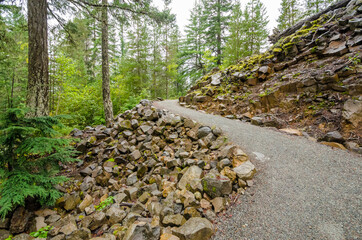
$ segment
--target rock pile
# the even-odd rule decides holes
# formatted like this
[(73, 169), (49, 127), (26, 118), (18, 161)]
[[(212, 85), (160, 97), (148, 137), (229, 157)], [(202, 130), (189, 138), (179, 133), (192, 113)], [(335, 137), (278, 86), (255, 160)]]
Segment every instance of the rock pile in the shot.
[[(265, 53), (244, 59), (222, 71), (213, 71), (201, 78), (185, 97), (180, 97), (180, 104), (230, 118), (246, 121), (252, 121), (257, 125), (281, 128), (299, 128), (318, 139), (323, 137), (327, 132), (340, 131), (347, 143), (354, 142), (358, 145), (354, 148), (361, 152), (362, 138), (362, 81), (362, 0), (349, 0), (345, 7), (336, 8), (322, 15), (316, 21), (306, 22), (292, 34), (280, 39)], [(345, 144), (346, 148), (351, 144)]]
[(191, 120), (156, 109), (149, 102), (144, 100), (137, 107), (118, 116), (110, 129), (104, 126), (88, 127), (83, 131), (75, 130), (71, 133), (80, 139), (76, 146), (81, 153), (80, 157), (81, 161), (72, 166), (66, 166), (62, 174), (70, 176), (71, 180), (58, 188), (66, 194), (56, 202), (56, 209), (41, 209), (33, 213), (21, 207), (15, 211), (11, 219), (7, 219), (0, 227), (0, 239), (5, 239), (10, 233), (19, 234), (12, 239), (33, 239), (23, 232), (37, 231), (42, 227), (49, 225), (53, 227), (48, 234), (48, 239), (58, 240), (67, 239), (121, 239), (126, 240), (137, 239), (141, 240), (166, 239), (196, 240), (209, 239), (215, 231), (212, 222), (218, 213), (222, 212), (228, 205), (229, 198), (232, 194), (243, 193), (246, 186), (251, 185), (251, 180), (256, 170), (246, 154), (237, 146), (230, 144), (220, 130), (201, 125)]

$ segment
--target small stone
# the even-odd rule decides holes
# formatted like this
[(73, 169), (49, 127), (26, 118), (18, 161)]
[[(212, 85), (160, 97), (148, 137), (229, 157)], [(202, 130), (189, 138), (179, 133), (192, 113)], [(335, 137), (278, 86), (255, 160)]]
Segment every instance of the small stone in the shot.
[(207, 136), (208, 135), (212, 132), (211, 128), (206, 126), (199, 128), (197, 134), (198, 139), (200, 139)]
[(191, 166), (185, 173), (182, 177), (178, 183), (178, 188), (183, 189), (181, 190), (186, 189), (190, 190), (191, 186), (191, 184), (193, 181), (197, 181), (201, 182), (202, 170), (202, 169), (197, 166)]
[(21, 234), (17, 235), (12, 238), (12, 240), (30, 240), (35, 239), (28, 234), (24, 233)]
[(125, 189), (125, 191), (124, 191), (128, 198), (132, 200), (136, 200), (137, 198), (137, 193), (139, 189), (136, 187), (127, 187), (129, 188)]
[(212, 198), (211, 202), (214, 208), (215, 213), (218, 213), (226, 209), (226, 199), (221, 197), (217, 197), (213, 199)]
[(329, 146), (334, 148), (338, 148), (343, 150), (347, 150), (342, 144), (334, 142), (321, 142), (321, 144)]
[(158, 237), (160, 236), (155, 236), (149, 224), (150, 223), (142, 222), (135, 222), (129, 227), (123, 239), (124, 240), (158, 240)]
[(89, 229), (85, 228), (81, 228), (79, 229), (78, 229), (72, 232), (68, 237), (68, 239), (73, 239), (77, 240), (84, 239), (90, 239), (91, 237), (91, 231)]
[(334, 132), (329, 132), (321, 139), (324, 141), (330, 142), (334, 142), (343, 143), (344, 141), (344, 139), (342, 135), (337, 131), (332, 131)]
[(218, 169), (220, 170), (227, 166), (231, 166), (231, 161), (227, 158), (220, 160), (217, 164)]
[(116, 236), (115, 236), (112, 234), (107, 233), (103, 234), (103, 235), (99, 237), (92, 238), (89, 240), (116, 240)]
[(211, 209), (211, 205), (210, 202), (205, 199), (201, 199), (200, 202), (200, 204), (201, 208), (206, 209)]
[(137, 173), (134, 173), (129, 176), (127, 178), (126, 182), (127, 186), (131, 186), (135, 184), (138, 180), (137, 175)]
[(225, 167), (220, 173), (225, 176), (228, 177), (233, 183), (236, 179), (236, 174), (232, 169), (231, 171), (230, 167)]
[(176, 236), (171, 234), (172, 233), (165, 233), (161, 235), (160, 240), (180, 240), (180, 238)]
[(128, 197), (127, 194), (123, 193), (120, 193), (116, 195), (115, 194), (114, 199), (115, 203), (119, 204), (123, 202), (127, 201)]
[(183, 214), (186, 219), (189, 219), (193, 217), (201, 217), (201, 214), (195, 209), (197, 208), (192, 207), (188, 207), (184, 210), (184, 214)]
[(106, 215), (109, 219), (109, 223), (112, 224), (120, 223), (127, 215), (127, 213), (119, 208), (115, 206), (112, 206), (107, 210)]
[(96, 213), (91, 216), (92, 217), (92, 221), (89, 226), (89, 229), (93, 231), (94, 230), (95, 230), (107, 222), (106, 214), (105, 213), (101, 211), (97, 211)]
[(290, 135), (303, 136), (302, 132), (298, 131), (300, 130), (288, 128), (283, 128), (285, 129), (280, 129), (280, 131), (290, 134)]
[(63, 234), (68, 235), (70, 234), (74, 231), (78, 229), (77, 228), (75, 221), (70, 221), (72, 222), (65, 223), (65, 225), (61, 226), (60, 230), (58, 231), (61, 233), (65, 233)]
[(49, 225), (56, 222), (61, 219), (61, 216), (57, 214), (54, 214), (49, 216), (45, 219), (45, 223), (48, 225)]
[(133, 161), (135, 161), (141, 158), (141, 154), (139, 150), (136, 150), (132, 152), (129, 156), (130, 156), (130, 160)]
[(145, 204), (147, 201), (151, 196), (148, 192), (144, 192), (138, 199), (141, 203)]
[(255, 117), (251, 118), (251, 123), (252, 125), (261, 126), (263, 123), (263, 118), (259, 117)]
[(82, 202), (81, 202), (79, 206), (79, 210), (82, 212), (84, 211), (86, 207), (90, 206), (93, 202), (93, 199), (88, 193), (84, 198)]

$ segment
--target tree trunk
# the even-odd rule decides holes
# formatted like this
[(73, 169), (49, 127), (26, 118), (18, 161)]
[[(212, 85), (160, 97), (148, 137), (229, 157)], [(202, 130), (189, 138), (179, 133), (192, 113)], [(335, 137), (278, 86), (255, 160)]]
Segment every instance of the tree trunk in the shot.
[(221, 44), (222, 46), (221, 40), (222, 42), (221, 35), (221, 30), (222, 32), (221, 25), (221, 2), (222, 1), (218, 0), (217, 7), (217, 23), (218, 27), (217, 32), (217, 65), (220, 66), (221, 64)]
[(109, 71), (108, 48), (108, 23), (107, 8), (105, 5), (107, 5), (107, 0), (102, 0), (103, 7), (102, 10), (102, 83), (103, 101), (105, 116), (106, 126), (109, 127), (111, 126), (113, 119), (113, 108), (111, 99), (110, 94), (110, 82)]
[(13, 73), (12, 79), (11, 90), (10, 102), (9, 107), (12, 108), (13, 108), (13, 103), (14, 91), (15, 75), (15, 70), (14, 68)]
[(47, 0), (28, 0), (28, 24), (29, 48), (28, 57), (29, 61), (28, 68), (27, 104), (27, 107), (31, 110), (28, 114), (29, 117), (40, 116), (45, 116), (49, 114), (49, 83), (48, 60), (47, 25)]

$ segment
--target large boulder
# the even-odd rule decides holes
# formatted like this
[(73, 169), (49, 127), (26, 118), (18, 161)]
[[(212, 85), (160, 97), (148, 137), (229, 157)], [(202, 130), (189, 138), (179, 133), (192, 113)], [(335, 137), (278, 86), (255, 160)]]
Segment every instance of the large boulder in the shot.
[(342, 135), (337, 131), (332, 131), (334, 132), (329, 132), (326, 134), (325, 135), (322, 139), (324, 141), (330, 142), (334, 142), (343, 143), (344, 141), (344, 139)]
[(12, 234), (21, 233), (25, 231), (28, 225), (29, 220), (32, 214), (23, 207), (18, 207), (15, 211), (12, 217), (10, 227), (10, 231)]
[(123, 239), (124, 240), (158, 240), (158, 236), (155, 236), (149, 224), (150, 223), (142, 222), (135, 222), (129, 227)]
[(345, 102), (344, 105), (342, 114), (343, 118), (350, 122), (356, 127), (361, 124), (362, 118), (362, 101), (358, 100), (354, 100), (350, 99)]
[(348, 52), (348, 50), (347, 45), (345, 41), (331, 41), (327, 49), (322, 53), (325, 55), (342, 55)]
[(185, 189), (189, 190), (191, 189), (191, 185), (196, 182), (200, 182), (201, 181), (200, 177), (201, 178), (203, 172), (202, 169), (197, 166), (191, 166), (185, 173), (182, 177), (178, 183), (178, 188), (183, 189), (181, 190)]
[(255, 167), (249, 160), (235, 168), (233, 168), (233, 170), (237, 175), (240, 179), (245, 180), (251, 180), (254, 175), (256, 171)]
[(221, 83), (222, 76), (220, 72), (218, 73), (217, 73), (211, 76), (211, 85), (216, 86), (220, 85)]
[(209, 174), (202, 179), (202, 184), (204, 192), (208, 194), (211, 198), (220, 197), (231, 193), (232, 191), (232, 183), (229, 178), (222, 175), (214, 176), (216, 175)]
[(12, 238), (12, 240), (30, 240), (35, 239), (28, 234), (24, 233), (21, 234), (17, 235)]
[(180, 240), (194, 240), (209, 239), (212, 235), (214, 233), (214, 229), (212, 223), (208, 220), (204, 218), (197, 217), (193, 217), (188, 220), (185, 224), (178, 228), (172, 230), (172, 233), (176, 236), (180, 238)]
[(121, 222), (126, 217), (127, 213), (123, 210), (118, 207), (114, 206), (112, 206), (107, 210), (106, 215), (109, 219), (109, 223), (111, 224), (115, 224)]
[(205, 137), (211, 133), (212, 131), (212, 129), (210, 127), (204, 126), (202, 127), (201, 127), (198, 129), (197, 136), (199, 139)]
[(70, 194), (70, 195), (68, 194), (64, 196), (65, 204), (64, 209), (68, 210), (69, 211), (70, 211), (76, 208), (78, 204), (79, 204), (81, 200), (78, 193), (73, 193), (75, 194)]

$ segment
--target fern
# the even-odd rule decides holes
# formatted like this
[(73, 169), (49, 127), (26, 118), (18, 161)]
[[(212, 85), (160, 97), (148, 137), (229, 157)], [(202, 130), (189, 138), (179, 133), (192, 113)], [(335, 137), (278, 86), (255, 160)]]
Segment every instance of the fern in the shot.
[(59, 117), (45, 117), (25, 118), (25, 110), (17, 109), (9, 109), (0, 121), (0, 177), (1, 181), (0, 190), (0, 216), (3, 218), (17, 206), (21, 205), (25, 206), (25, 200), (30, 197), (35, 199), (43, 205), (53, 205), (62, 194), (54, 188), (54, 185), (61, 183), (67, 180), (65, 177), (55, 175), (59, 170), (59, 162), (64, 163), (75, 161), (73, 157), (77, 152), (69, 145), (69, 140), (65, 139), (55, 138), (58, 134), (54, 129), (55, 126), (62, 127)]

